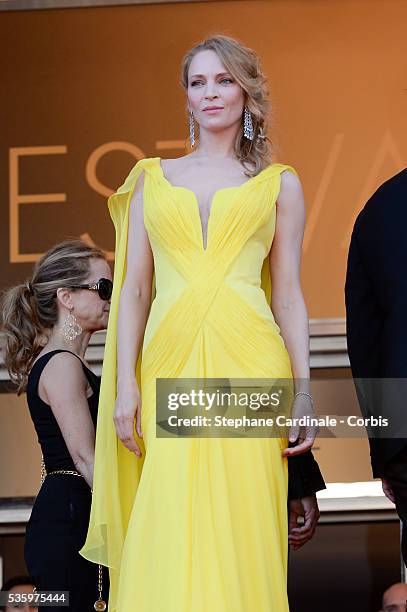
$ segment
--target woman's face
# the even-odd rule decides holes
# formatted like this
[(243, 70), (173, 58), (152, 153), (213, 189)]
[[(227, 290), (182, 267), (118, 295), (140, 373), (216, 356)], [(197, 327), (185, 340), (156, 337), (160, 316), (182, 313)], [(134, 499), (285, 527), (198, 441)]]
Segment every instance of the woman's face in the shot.
[[(211, 50), (204, 50), (195, 55), (190, 64), (188, 75), (188, 106), (202, 130), (214, 131), (218, 132), (237, 123), (241, 124), (244, 104), (244, 91), (227, 70), (216, 53)], [(208, 107), (218, 107), (218, 110), (204, 110)]]
[[(73, 308), (72, 312), (75, 316), (83, 329), (92, 333), (96, 331), (106, 329), (107, 327), (110, 305), (110, 301), (102, 300), (96, 290), (78, 289), (70, 293)], [(109, 265), (104, 259), (92, 258), (90, 261), (90, 272), (87, 278), (81, 284), (93, 284), (102, 278), (112, 279)]]

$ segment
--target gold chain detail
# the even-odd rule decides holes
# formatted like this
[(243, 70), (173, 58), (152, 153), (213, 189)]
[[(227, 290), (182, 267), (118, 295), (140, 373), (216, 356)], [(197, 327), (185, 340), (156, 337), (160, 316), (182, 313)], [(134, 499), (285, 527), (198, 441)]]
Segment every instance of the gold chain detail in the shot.
[(62, 470), (55, 470), (47, 473), (47, 475), (56, 474), (65, 474), (72, 475), (83, 478), (83, 475), (80, 473), (76, 471), (72, 470), (66, 470), (60, 469)]
[(98, 584), (99, 596), (97, 600), (95, 601), (94, 605), (94, 609), (98, 612), (104, 612), (106, 609), (106, 602), (103, 600), (102, 595), (102, 567), (99, 563), (98, 570)]
[(42, 454), (41, 461), (41, 473), (40, 477), (41, 481), (41, 485), (42, 485), (45, 479), (46, 475), (45, 464), (43, 455)]

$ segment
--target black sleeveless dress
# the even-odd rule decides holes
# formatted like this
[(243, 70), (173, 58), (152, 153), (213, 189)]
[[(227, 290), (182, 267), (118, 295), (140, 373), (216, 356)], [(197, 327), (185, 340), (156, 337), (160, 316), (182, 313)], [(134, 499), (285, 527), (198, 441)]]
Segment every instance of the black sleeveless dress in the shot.
[[(24, 551), (27, 568), (36, 585), (37, 591), (70, 591), (70, 607), (39, 606), (39, 611), (50, 612), (64, 610), (75, 612), (91, 612), (98, 597), (98, 565), (85, 560), (78, 552), (85, 542), (89, 521), (91, 502), (91, 490), (84, 478), (72, 475), (60, 474), (49, 474), (45, 479), (36, 499), (27, 525)], [(29, 374), (27, 388), (27, 400), (30, 412), (42, 451), (47, 473), (56, 470), (77, 470), (72, 460), (57, 422), (50, 407), (38, 396), (38, 386), (41, 374), (45, 366), (56, 353), (72, 351), (55, 350), (45, 354), (35, 362)], [(100, 381), (99, 377), (89, 369), (76, 354), (72, 353), (81, 361), (84, 373), (93, 391), (88, 403), (92, 420), (96, 428)], [(107, 568), (103, 567), (103, 599), (107, 602), (109, 581)]]

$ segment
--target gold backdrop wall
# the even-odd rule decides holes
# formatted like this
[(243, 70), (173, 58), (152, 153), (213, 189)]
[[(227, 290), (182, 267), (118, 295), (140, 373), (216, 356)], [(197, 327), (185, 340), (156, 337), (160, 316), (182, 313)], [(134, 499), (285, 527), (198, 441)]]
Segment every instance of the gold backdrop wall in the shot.
[[(114, 249), (113, 231), (106, 208), (106, 196), (120, 184), (137, 158), (145, 156), (175, 157), (183, 154), (187, 128), (184, 93), (179, 84), (179, 64), (184, 51), (210, 33), (220, 32), (237, 37), (259, 53), (268, 78), (273, 106), (273, 136), (280, 161), (292, 164), (300, 172), (307, 203), (307, 227), (304, 243), (303, 286), (311, 318), (344, 316), (343, 288), (347, 250), (354, 217), (379, 184), (406, 166), (407, 102), (407, 2), (403, 0), (251, 0), (247, 1), (167, 4), (60, 10), (0, 12), (0, 65), (1, 69), (0, 160), (0, 287), (27, 278), (38, 254), (66, 236), (85, 235), (110, 252)], [(0, 497), (34, 495), (39, 487), (39, 449), (23, 398), (1, 395), (0, 465), (4, 466), (0, 484)], [(320, 440), (318, 456), (327, 481), (370, 479), (366, 440)], [(341, 456), (339, 473), (336, 457)]]
[(406, 166), (407, 102), (407, 2), (403, 0), (255, 0), (246, 1), (161, 4), (0, 13), (0, 54), (2, 90), (0, 182), (1, 230), (0, 241), (1, 287), (29, 275), (32, 260), (55, 242), (69, 235), (86, 235), (108, 251), (113, 251), (113, 234), (106, 208), (106, 196), (120, 184), (138, 156), (176, 157), (183, 154), (187, 128), (184, 110), (184, 93), (179, 83), (179, 66), (183, 52), (210, 33), (221, 32), (237, 37), (260, 53), (268, 79), (273, 105), (273, 131), (279, 160), (294, 165), (302, 178), (307, 204), (307, 227), (304, 244), (303, 286), (311, 317), (344, 317), (343, 288), (347, 249), (355, 215), (379, 184)]

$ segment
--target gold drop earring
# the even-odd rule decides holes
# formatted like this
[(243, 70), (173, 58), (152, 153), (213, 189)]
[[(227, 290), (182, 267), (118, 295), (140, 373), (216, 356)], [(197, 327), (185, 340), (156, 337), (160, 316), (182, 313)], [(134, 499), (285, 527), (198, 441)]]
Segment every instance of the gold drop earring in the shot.
[(81, 334), (83, 330), (72, 311), (74, 310), (71, 308), (62, 326), (62, 332), (64, 336), (67, 341), (73, 341)]

